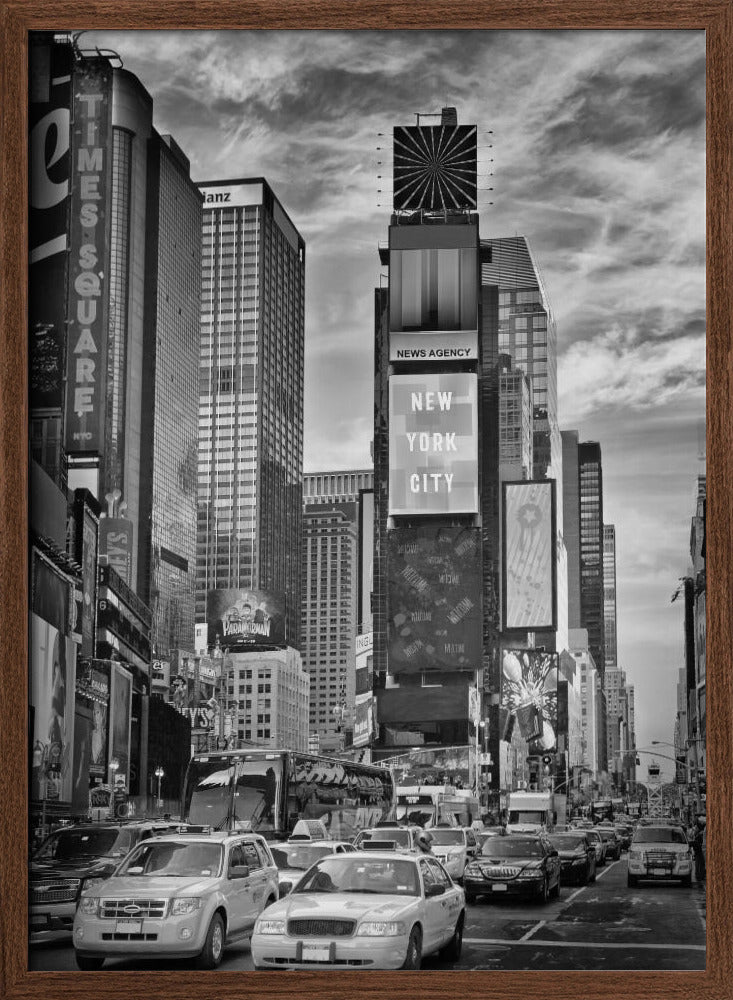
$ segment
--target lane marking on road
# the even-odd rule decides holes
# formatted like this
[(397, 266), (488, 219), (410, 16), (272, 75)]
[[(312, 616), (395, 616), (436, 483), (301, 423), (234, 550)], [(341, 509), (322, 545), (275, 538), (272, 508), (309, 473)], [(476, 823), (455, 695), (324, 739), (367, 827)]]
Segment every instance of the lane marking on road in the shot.
[(519, 940), (523, 942), (527, 940), (542, 927), (546, 925), (547, 921), (541, 920), (533, 927), (522, 936)]
[(653, 943), (623, 942), (616, 943), (604, 942), (572, 941), (557, 941), (537, 939), (526, 940), (526, 936), (520, 939), (485, 939), (463, 938), (463, 944), (468, 945), (483, 945), (488, 947), (525, 945), (558, 948), (615, 949), (666, 950), (677, 950), (706, 951), (706, 945), (697, 945), (674, 943), (667, 944)]

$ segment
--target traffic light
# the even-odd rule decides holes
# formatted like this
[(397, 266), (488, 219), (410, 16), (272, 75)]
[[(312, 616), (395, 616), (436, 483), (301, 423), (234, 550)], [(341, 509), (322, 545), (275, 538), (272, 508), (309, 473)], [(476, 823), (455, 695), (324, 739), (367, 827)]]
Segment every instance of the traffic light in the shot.
[(545, 775), (549, 775), (553, 773), (554, 769), (555, 759), (553, 754), (546, 753), (542, 755), (542, 759), (543, 771)]

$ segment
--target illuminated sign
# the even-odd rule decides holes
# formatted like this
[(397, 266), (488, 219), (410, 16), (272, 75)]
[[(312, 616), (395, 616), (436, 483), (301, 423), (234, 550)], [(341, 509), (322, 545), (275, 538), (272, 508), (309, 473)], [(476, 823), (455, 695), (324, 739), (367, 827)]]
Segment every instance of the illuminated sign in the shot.
[(99, 555), (101, 564), (111, 566), (115, 570), (128, 586), (132, 585), (133, 524), (129, 518), (102, 516), (99, 523)]
[(555, 571), (555, 480), (538, 480), (503, 484), (503, 545), (504, 549), (503, 610), (504, 629), (517, 629), (528, 630), (556, 628)]
[(406, 333), (394, 332), (390, 334), (390, 361), (409, 361), (439, 363), (454, 361), (472, 361), (478, 359), (478, 339), (476, 331), (462, 332), (451, 331), (446, 333), (426, 331), (428, 332)]
[(203, 197), (203, 205), (205, 209), (240, 207), (254, 205), (259, 205), (263, 203), (263, 185), (259, 183), (248, 183), (244, 184), (204, 186), (199, 187)]
[(555, 750), (557, 743), (558, 713), (558, 654), (531, 649), (504, 649), (502, 656), (501, 698), (502, 706), (514, 719), (520, 734), (530, 745), (530, 752), (537, 750)]
[(481, 553), (480, 530), (476, 528), (436, 527), (426, 525), (415, 528), (397, 528), (387, 533), (388, 567), (388, 669), (391, 674), (420, 672), (431, 669), (470, 670), (475, 671), (481, 660), (482, 628), (481, 603)]
[(477, 401), (477, 376), (472, 373), (440, 373), (391, 376), (389, 380), (390, 445), (389, 454), (389, 515), (476, 513), (478, 509)]
[(98, 453), (102, 447), (102, 432), (105, 402), (108, 277), (107, 255), (109, 242), (107, 234), (110, 121), (111, 65), (104, 59), (88, 59), (77, 63), (73, 79), (74, 111), (72, 134), (72, 189), (70, 226), (71, 242), (69, 302), (69, 332), (67, 348), (66, 447), (69, 453)]
[(285, 598), (283, 593), (258, 590), (254, 591), (228, 589), (209, 591), (207, 601), (208, 643), (210, 649), (218, 643), (222, 649), (280, 647), (285, 645)]

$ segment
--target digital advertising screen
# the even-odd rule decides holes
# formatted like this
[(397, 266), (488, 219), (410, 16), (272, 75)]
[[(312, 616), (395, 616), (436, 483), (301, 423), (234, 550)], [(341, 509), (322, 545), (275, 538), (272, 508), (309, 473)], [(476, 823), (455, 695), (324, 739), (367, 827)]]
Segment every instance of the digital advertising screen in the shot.
[(477, 375), (465, 372), (438, 372), (391, 376), (389, 382), (389, 516), (434, 514), (473, 513), (478, 512), (478, 442)]
[(285, 595), (278, 591), (226, 589), (209, 591), (207, 601), (208, 642), (211, 650), (218, 643), (222, 649), (246, 649), (285, 646)]
[(505, 630), (551, 630), (556, 628), (555, 543), (555, 480), (504, 483), (503, 498), (503, 549), (504, 555), (503, 604), (503, 625)]
[(480, 528), (424, 526), (412, 528), (398, 528), (388, 532), (388, 669), (391, 674), (420, 672), (426, 670), (476, 670), (480, 664), (482, 645), (481, 588), (481, 547)]
[(523, 739), (528, 741), (530, 752), (551, 751), (557, 748), (558, 708), (558, 654), (534, 649), (505, 649), (502, 654), (501, 689), (501, 706), (507, 713), (502, 729), (516, 728)]

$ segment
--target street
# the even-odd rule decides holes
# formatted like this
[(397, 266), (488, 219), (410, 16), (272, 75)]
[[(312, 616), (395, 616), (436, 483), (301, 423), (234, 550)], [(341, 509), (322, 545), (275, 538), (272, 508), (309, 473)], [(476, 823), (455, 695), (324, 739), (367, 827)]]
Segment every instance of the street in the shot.
[[(627, 866), (625, 857), (599, 870), (596, 883), (583, 887), (562, 887), (560, 898), (545, 905), (506, 898), (486, 900), (467, 906), (462, 958), (454, 966), (433, 956), (424, 960), (423, 969), (505, 970), (703, 970), (705, 966), (705, 883), (693, 882), (691, 889), (670, 883), (645, 883), (631, 890), (626, 887)], [(30, 971), (77, 970), (71, 942), (31, 946)], [(193, 963), (127, 959), (112, 959), (103, 968), (118, 971), (136, 969), (152, 971), (193, 968)], [(251, 971), (253, 965), (247, 940), (227, 949), (220, 969), (227, 971)]]

